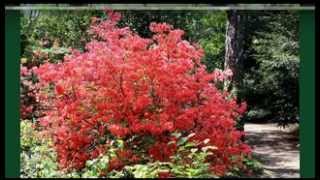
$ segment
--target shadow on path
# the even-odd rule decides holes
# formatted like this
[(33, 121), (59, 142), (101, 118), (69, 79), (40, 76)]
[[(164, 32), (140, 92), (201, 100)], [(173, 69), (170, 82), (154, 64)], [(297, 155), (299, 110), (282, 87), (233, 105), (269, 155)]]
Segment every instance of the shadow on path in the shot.
[(262, 163), (264, 170), (263, 177), (282, 178), (296, 178), (300, 177), (299, 172), (299, 141), (298, 136), (280, 129), (277, 125), (273, 123), (263, 124), (259, 124), (247, 123), (245, 125), (246, 139), (245, 141), (252, 147), (253, 151), (253, 155)]

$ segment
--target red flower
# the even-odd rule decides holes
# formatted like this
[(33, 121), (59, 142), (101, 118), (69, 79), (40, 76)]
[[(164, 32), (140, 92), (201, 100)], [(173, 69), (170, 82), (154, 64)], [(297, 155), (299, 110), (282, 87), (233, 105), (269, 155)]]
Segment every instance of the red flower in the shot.
[(109, 163), (109, 165), (107, 171), (109, 172), (113, 170), (119, 170), (123, 168), (124, 166), (123, 162), (117, 158), (112, 158)]
[(226, 170), (227, 170), (226, 165), (215, 165), (211, 167), (211, 169), (214, 173), (215, 175), (219, 176), (223, 176), (225, 174)]
[(59, 95), (64, 94), (64, 88), (60, 85), (56, 85), (56, 93)]
[(158, 33), (165, 32), (169, 32), (173, 27), (170, 25), (166, 23), (151, 23), (150, 26), (150, 30), (153, 32)]
[(128, 128), (125, 128), (118, 125), (110, 125), (108, 128), (110, 132), (114, 135), (119, 137), (123, 137), (128, 134)]
[(175, 143), (169, 144), (168, 146), (168, 142), (158, 142), (152, 146), (149, 150), (149, 154), (153, 159), (161, 161), (166, 161), (170, 160), (170, 156), (171, 156), (175, 153), (177, 148)]

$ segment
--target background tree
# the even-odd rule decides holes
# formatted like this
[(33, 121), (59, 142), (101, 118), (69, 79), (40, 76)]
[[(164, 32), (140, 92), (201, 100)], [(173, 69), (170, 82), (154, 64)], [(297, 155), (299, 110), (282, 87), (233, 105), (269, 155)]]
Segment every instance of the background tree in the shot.
[[(224, 85), (224, 89), (227, 90), (231, 91), (231, 90), (236, 93), (237, 89), (237, 87), (240, 81), (241, 67), (242, 56), (244, 49), (244, 38), (245, 34), (244, 27), (244, 15), (240, 13), (236, 10), (229, 10), (231, 11), (227, 11), (227, 20), (225, 42), (225, 55), (224, 68), (227, 69), (231, 69), (233, 73), (232, 79), (230, 81), (226, 81)], [(233, 95), (237, 96), (237, 93)]]
[(269, 119), (284, 125), (288, 123), (299, 121), (299, 88), (298, 77), (300, 59), (298, 55), (299, 53), (299, 32), (298, 13), (294, 11), (247, 11), (248, 18), (246, 32), (247, 35), (244, 56), (243, 71), (244, 73), (241, 87), (238, 96), (247, 100), (250, 110), (247, 116), (248, 120), (257, 119)]

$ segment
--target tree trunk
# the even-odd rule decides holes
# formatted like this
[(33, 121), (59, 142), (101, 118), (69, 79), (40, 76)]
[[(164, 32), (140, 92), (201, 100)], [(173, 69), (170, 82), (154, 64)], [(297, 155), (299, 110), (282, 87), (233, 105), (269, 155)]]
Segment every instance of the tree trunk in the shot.
[(227, 21), (225, 47), (226, 45), (225, 54), (225, 58), (224, 69), (231, 69), (233, 73), (231, 80), (227, 81), (225, 81), (224, 85), (224, 89), (228, 91), (233, 91), (236, 95), (237, 89), (236, 91), (237, 84), (239, 81), (239, 76), (241, 64), (241, 58), (243, 53), (244, 37), (243, 16), (236, 10), (231, 10), (227, 12)]

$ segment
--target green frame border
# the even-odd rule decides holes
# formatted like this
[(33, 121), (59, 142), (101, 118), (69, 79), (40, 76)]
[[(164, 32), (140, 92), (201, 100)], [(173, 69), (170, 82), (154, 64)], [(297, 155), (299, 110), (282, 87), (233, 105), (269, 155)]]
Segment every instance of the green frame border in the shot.
[(20, 11), (14, 10), (5, 11), (5, 177), (20, 177), (20, 115), (19, 109), (20, 99), (20, 91), (19, 87), (20, 77)]
[(300, 14), (300, 76), (299, 80), (300, 100), (300, 163), (300, 176), (304, 178), (311, 178), (315, 177), (315, 11), (301, 11)]
[[(301, 118), (300, 127), (300, 173), (302, 178), (311, 178), (315, 177), (315, 11), (300, 11), (300, 78), (300, 114)], [(19, 10), (6, 10), (5, 13), (5, 177), (20, 177), (20, 128), (19, 107), (20, 97), (19, 93), (20, 69), (20, 15), (21, 15)]]

